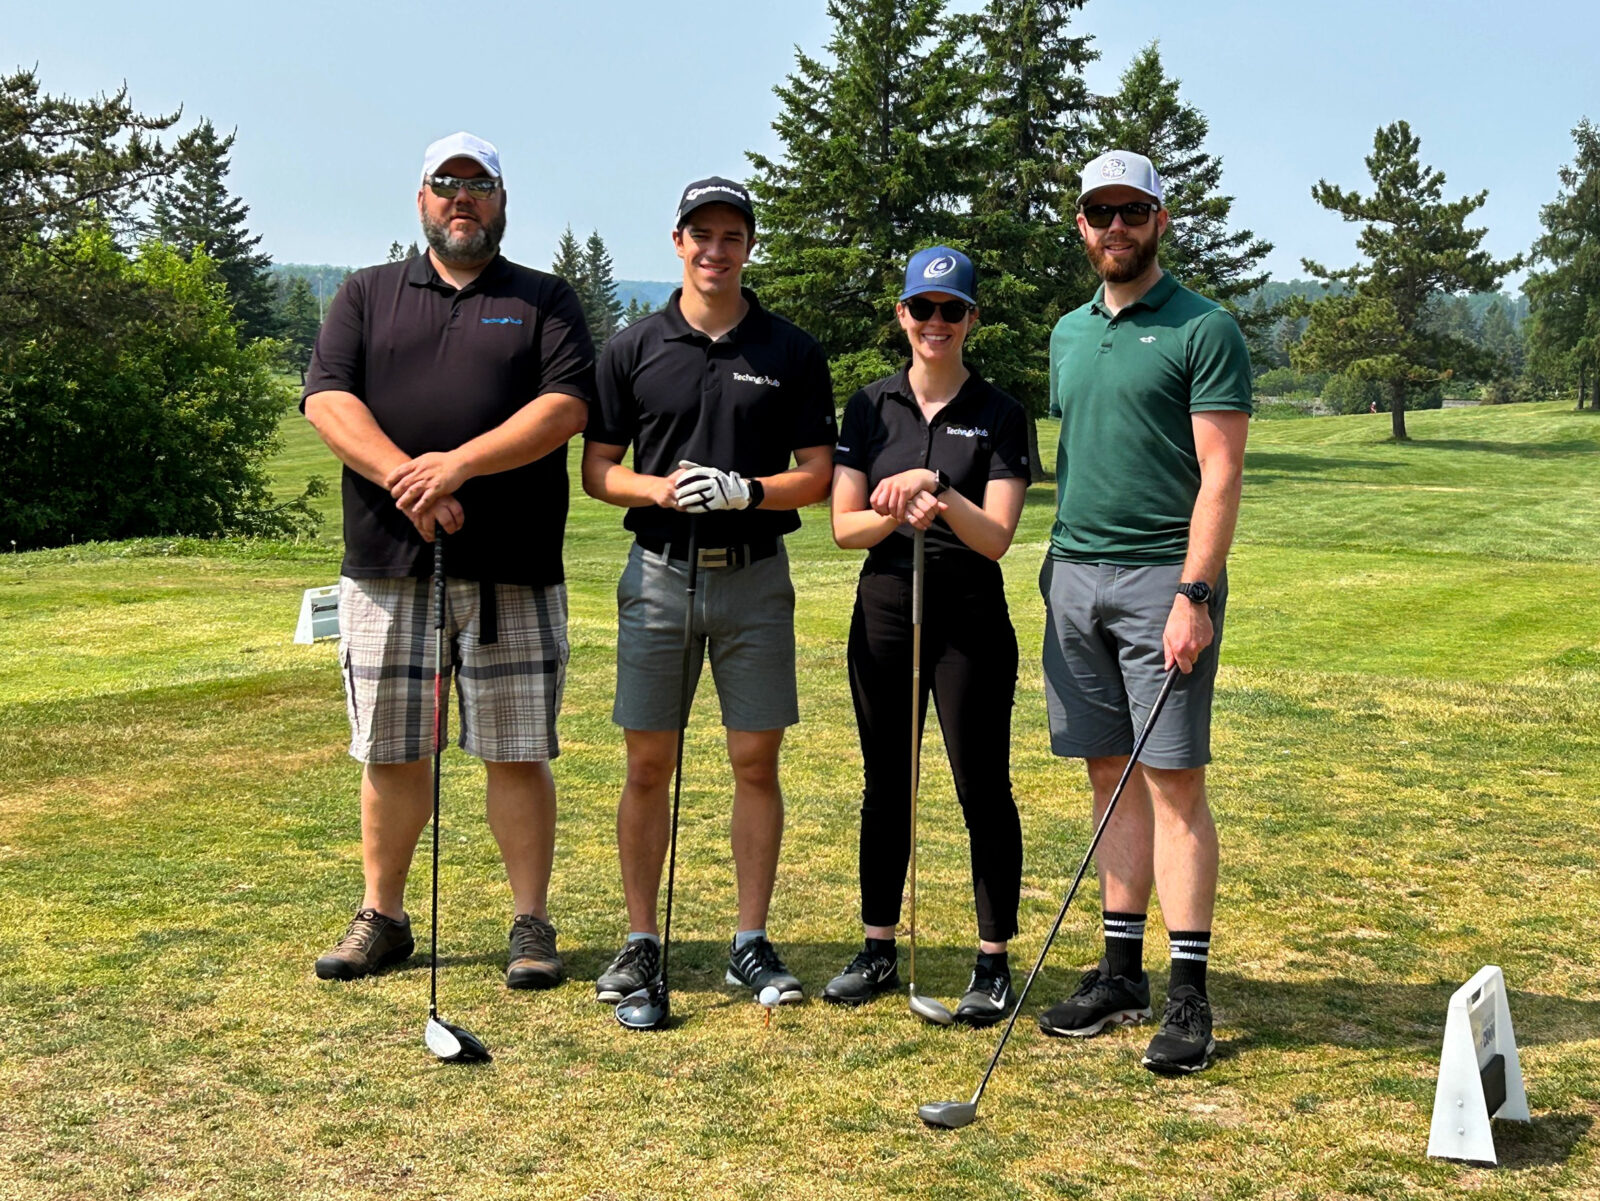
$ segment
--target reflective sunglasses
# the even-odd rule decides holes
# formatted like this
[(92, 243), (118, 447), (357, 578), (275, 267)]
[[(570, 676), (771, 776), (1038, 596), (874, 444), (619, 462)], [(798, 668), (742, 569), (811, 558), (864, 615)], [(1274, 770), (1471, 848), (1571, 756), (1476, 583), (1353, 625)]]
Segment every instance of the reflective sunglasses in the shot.
[(473, 199), (487, 199), (499, 189), (500, 180), (490, 177), (480, 177), (466, 178), (444, 175), (433, 175), (428, 178), (427, 185), (434, 195), (443, 199), (453, 199), (461, 188), (465, 188)]
[(1105, 229), (1110, 227), (1116, 217), (1120, 214), (1126, 226), (1135, 227), (1145, 225), (1159, 206), (1149, 202), (1128, 202), (1120, 205), (1100, 204), (1091, 204), (1083, 206), (1082, 211), (1089, 225), (1096, 229)]
[(941, 302), (935, 302), (923, 296), (914, 296), (905, 302), (910, 315), (915, 321), (922, 322), (929, 320), (937, 308), (946, 323), (957, 324), (963, 321), (971, 310), (975, 307), (962, 300), (954, 299)]

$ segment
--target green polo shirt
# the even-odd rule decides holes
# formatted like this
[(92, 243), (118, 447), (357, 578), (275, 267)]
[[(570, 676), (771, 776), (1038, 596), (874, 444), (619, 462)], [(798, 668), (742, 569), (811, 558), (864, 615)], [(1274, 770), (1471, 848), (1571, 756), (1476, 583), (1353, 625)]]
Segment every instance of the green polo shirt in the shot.
[(1103, 286), (1089, 303), (1064, 315), (1053, 330), (1050, 346), (1050, 414), (1062, 418), (1057, 458), (1058, 508), (1051, 536), (1051, 557), (1070, 561), (1132, 565), (1182, 563), (1187, 551), (1189, 525), (1201, 482), (1190, 415), (1196, 412), (1222, 410), (1253, 411), (1249, 353), (1235, 318), (1219, 305), (1178, 284), (1170, 274), (1165, 274), (1145, 295), (1113, 316), (1103, 306)]

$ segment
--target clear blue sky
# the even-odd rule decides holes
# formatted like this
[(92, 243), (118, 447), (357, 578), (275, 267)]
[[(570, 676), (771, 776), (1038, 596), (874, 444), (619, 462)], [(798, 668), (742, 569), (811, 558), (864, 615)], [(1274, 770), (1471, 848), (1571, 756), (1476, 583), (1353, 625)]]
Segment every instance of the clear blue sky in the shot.
[[(417, 236), (412, 197), (425, 143), (464, 127), (500, 145), (512, 194), (507, 253), (534, 266), (547, 266), (562, 226), (599, 229), (612, 249), (619, 278), (676, 279), (667, 230), (682, 183), (705, 173), (745, 174), (744, 149), (774, 150), (772, 86), (791, 69), (795, 45), (817, 54), (829, 33), (822, 0), (675, 5), (625, 0), (458, 7), (407, 3), (132, 4), (86, 1), (12, 8), (0, 34), (0, 68), (37, 66), (47, 90), (80, 96), (126, 83), (144, 111), (176, 109), (238, 131), (231, 185), (251, 206), (251, 226), (277, 260), (357, 265), (381, 260), (390, 242)], [(1557, 166), (1571, 158), (1570, 129), (1583, 114), (1600, 121), (1592, 53), (1600, 40), (1600, 5), (1535, 0), (1509, 5), (1468, 0), (1311, 2), (1091, 0), (1079, 19), (1104, 56), (1088, 75), (1094, 90), (1107, 92), (1140, 46), (1159, 37), (1167, 66), (1211, 123), (1210, 147), (1222, 156), (1237, 221), (1277, 244), (1266, 265), (1280, 279), (1299, 275), (1301, 255), (1342, 266), (1354, 257), (1351, 230), (1309, 199), (1317, 177), (1359, 187), (1375, 127), (1403, 116), (1421, 136), (1424, 160), (1446, 171), (1451, 195), (1490, 188), (1482, 218), (1491, 250), (1502, 256), (1523, 251), (1537, 233), (1537, 208), (1555, 196)]]

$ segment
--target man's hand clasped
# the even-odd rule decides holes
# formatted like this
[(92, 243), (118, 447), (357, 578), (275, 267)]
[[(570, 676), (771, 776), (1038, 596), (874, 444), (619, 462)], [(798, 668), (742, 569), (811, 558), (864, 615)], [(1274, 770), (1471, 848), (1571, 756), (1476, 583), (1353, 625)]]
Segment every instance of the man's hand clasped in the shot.
[(726, 472), (713, 467), (701, 466), (685, 460), (680, 462), (675, 485), (675, 501), (678, 508), (691, 513), (746, 509), (751, 500), (750, 484), (735, 472)]
[(938, 478), (935, 472), (926, 468), (914, 468), (885, 478), (873, 490), (870, 499), (871, 508), (881, 516), (892, 517), (901, 522), (907, 523), (920, 530), (928, 529), (936, 517), (947, 510), (947, 504), (934, 496), (933, 491), (938, 485)]
[(429, 452), (400, 464), (388, 473), (383, 482), (399, 509), (413, 524), (425, 541), (432, 542), (436, 526), (453, 535), (464, 524), (464, 510), (453, 494), (468, 477), (466, 469), (448, 452)]

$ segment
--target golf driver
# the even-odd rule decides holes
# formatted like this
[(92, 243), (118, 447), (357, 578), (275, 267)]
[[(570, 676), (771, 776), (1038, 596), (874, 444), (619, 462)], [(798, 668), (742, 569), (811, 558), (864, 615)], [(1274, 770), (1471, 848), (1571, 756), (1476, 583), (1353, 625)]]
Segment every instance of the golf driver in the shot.
[(1104, 813), (1096, 828), (1076, 875), (1036, 961), (1014, 1006), (1009, 1020), (979, 1085), (969, 1102), (949, 1101), (924, 1104), (917, 1109), (921, 1119), (930, 1126), (953, 1129), (967, 1126), (975, 1120), (978, 1104), (995, 1069), (1030, 989), (1058, 932), (1067, 911), (1158, 717), (1180, 674), (1180, 668), (1175, 665), (1170, 668)]
[(917, 816), (920, 777), (921, 707), (920, 672), (920, 653), (923, 616), (925, 551), (925, 532), (917, 528), (914, 532), (912, 610), (911, 782), (910, 832), (911, 836), (909, 875), (910, 879), (910, 951), (909, 960), (910, 982), (908, 1004), (912, 1013), (932, 1024), (948, 1026), (954, 1024), (954, 1014), (938, 1000), (918, 995), (916, 983)]
[(616, 1007), (615, 1016), (620, 1025), (632, 1030), (651, 1030), (664, 1028), (670, 1021), (668, 973), (675, 871), (675, 857), (684, 755), (685, 735), (692, 693), (693, 627), (698, 568), (698, 519), (690, 514), (687, 552), (688, 568), (678, 718), (676, 761), (670, 831), (666, 910), (662, 936), (660, 973), (655, 981), (625, 997)]
[(435, 652), (432, 816), (432, 858), (430, 978), (429, 1016), (425, 1029), (425, 1044), (434, 1055), (444, 1062), (467, 1063), (488, 1061), (491, 1057), (484, 1043), (464, 1028), (439, 1018), (437, 1007), (438, 943), (438, 895), (441, 762), (445, 741), (445, 700), (443, 692), (443, 662), (446, 649), (445, 621), (446, 583), (444, 568), (444, 531), (436, 525), (432, 587), (435, 611)]

